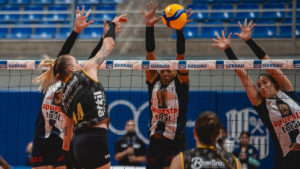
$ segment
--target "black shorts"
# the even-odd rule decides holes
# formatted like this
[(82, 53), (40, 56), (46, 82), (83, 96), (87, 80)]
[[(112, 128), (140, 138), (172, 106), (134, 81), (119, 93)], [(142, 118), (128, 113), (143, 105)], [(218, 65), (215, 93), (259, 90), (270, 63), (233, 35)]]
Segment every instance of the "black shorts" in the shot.
[(300, 153), (300, 151), (290, 151), (283, 159), (283, 165), (284, 169), (299, 169)]
[(64, 153), (62, 149), (63, 140), (60, 137), (55, 134), (51, 134), (48, 138), (34, 138), (32, 152), (32, 156), (31, 161), (32, 167), (49, 166), (57, 167), (58, 166), (64, 166), (65, 164)]
[(162, 139), (153, 138), (153, 136), (150, 140), (149, 146), (146, 159), (146, 169), (163, 169), (163, 167), (171, 166), (170, 165), (170, 164), (174, 156), (175, 156), (180, 152), (187, 150), (187, 143), (185, 137), (179, 138), (173, 139), (175, 140), (165, 139), (166, 138)]
[(110, 162), (110, 156), (108, 146), (107, 137), (107, 133), (108, 133), (107, 129), (101, 128), (89, 128), (78, 134), (74, 136), (73, 137), (71, 141), (70, 148), (71, 161), (75, 168), (86, 168), (84, 169), (96, 168), (104, 165)]

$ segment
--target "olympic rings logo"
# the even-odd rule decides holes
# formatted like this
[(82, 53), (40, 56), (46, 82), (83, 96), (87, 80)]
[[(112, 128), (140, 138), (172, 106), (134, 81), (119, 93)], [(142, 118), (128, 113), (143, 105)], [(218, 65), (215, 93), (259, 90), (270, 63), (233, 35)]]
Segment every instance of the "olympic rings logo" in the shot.
[[(133, 120), (136, 122), (135, 129), (137, 135), (141, 140), (147, 144), (149, 144), (149, 139), (145, 138), (141, 132), (138, 123), (139, 125), (139, 119), (141, 114), (149, 105), (148, 101), (147, 101), (141, 105), (137, 110), (135, 106), (130, 102), (126, 100), (116, 100), (109, 104), (109, 111), (108, 113), (110, 117), (111, 110), (116, 106), (123, 105), (129, 108), (133, 114)], [(109, 127), (110, 130), (114, 133), (119, 133), (117, 134), (122, 135), (126, 134), (126, 130), (125, 129), (121, 130), (117, 129), (112, 125), (114, 124), (110, 124)]]

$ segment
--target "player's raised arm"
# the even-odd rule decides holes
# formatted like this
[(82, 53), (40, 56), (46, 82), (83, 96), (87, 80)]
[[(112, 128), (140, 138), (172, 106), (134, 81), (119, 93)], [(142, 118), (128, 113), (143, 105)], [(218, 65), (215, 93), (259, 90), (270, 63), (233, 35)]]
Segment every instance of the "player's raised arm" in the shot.
[(94, 21), (88, 21), (87, 23), (87, 18), (89, 15), (91, 10), (89, 10), (85, 15), (85, 8), (83, 5), (82, 10), (81, 12), (79, 9), (79, 7), (77, 7), (76, 11), (76, 15), (75, 26), (73, 30), (68, 37), (65, 42), (61, 50), (57, 56), (58, 57), (62, 55), (69, 54), (74, 44), (76, 39), (77, 39), (78, 34), (85, 28), (89, 26)]
[(87, 62), (84, 66), (83, 68), (88, 75), (95, 79), (98, 79), (97, 74), (98, 68), (106, 59), (110, 53), (114, 46), (115, 42), (115, 36), (116, 30), (120, 29), (122, 27), (122, 23), (125, 22), (127, 22), (127, 16), (128, 15), (124, 14), (114, 18), (113, 20), (109, 25), (107, 32), (103, 41), (103, 44), (99, 52), (97, 52), (96, 56), (89, 60)]
[[(181, 30), (176, 30), (177, 37), (176, 46), (177, 51), (176, 60), (185, 60), (185, 41), (183, 29), (179, 29)], [(189, 81), (189, 79), (188, 70), (179, 70), (177, 71), (178, 75), (178, 78), (181, 83), (188, 83)], [(188, 19), (193, 15), (193, 11), (192, 13), (190, 8), (189, 10), (187, 10)], [(187, 20), (187, 23), (193, 21), (191, 20)]]
[[(262, 99), (256, 88), (255, 84), (254, 83), (245, 70), (241, 69), (236, 69), (238, 70), (235, 70), (237, 74), (240, 78), (243, 85), (246, 91), (248, 97), (251, 103), (255, 106), (259, 105), (262, 101)], [(231, 38), (231, 32), (228, 36), (228, 38), (225, 37), (224, 32), (223, 30), (222, 32), (222, 37), (220, 37), (217, 33), (217, 39), (213, 39), (213, 41), (216, 43), (212, 45), (216, 47), (217, 47), (225, 52), (228, 59), (233, 60), (237, 60), (237, 58), (230, 46)]]
[[(239, 25), (241, 29), (241, 33), (235, 33), (235, 35), (236, 35), (247, 44), (259, 59), (266, 60), (270, 60), (270, 58), (263, 50), (251, 37), (251, 35), (256, 24), (253, 24), (253, 21), (251, 20), (248, 25), (247, 20), (248, 19), (245, 19), (244, 23), (244, 27), (239, 21)], [(276, 81), (278, 84), (280, 89), (286, 91), (294, 91), (293, 85), (291, 83), (287, 77), (283, 73), (280, 69), (269, 69), (267, 70)]]
[[(141, 11), (144, 16), (146, 25), (146, 52), (147, 50), (146, 59), (149, 60), (156, 60), (154, 52), (155, 48), (154, 28), (154, 26), (161, 18), (161, 16), (157, 17), (155, 17), (155, 12), (157, 8), (157, 4), (154, 5), (154, 7), (153, 7), (153, 3), (152, 1), (149, 3), (147, 3), (147, 9), (146, 13), (142, 8)], [(147, 70), (145, 71), (146, 75), (146, 81), (152, 83), (155, 78), (157, 77), (158, 73), (156, 70)]]

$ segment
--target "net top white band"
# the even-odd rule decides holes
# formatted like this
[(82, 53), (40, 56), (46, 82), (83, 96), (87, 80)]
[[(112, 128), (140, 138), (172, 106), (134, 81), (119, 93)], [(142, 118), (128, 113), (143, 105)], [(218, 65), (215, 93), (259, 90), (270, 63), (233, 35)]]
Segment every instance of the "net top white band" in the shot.
[[(146, 70), (161, 70), (165, 69), (178, 70), (195, 70), (216, 69), (220, 70), (225, 69), (225, 70), (244, 69), (272, 69), (276, 68), (283, 69), (300, 69), (300, 60), (150, 60), (106, 60), (98, 69), (123, 69)], [(40, 62), (40, 60), (0, 60), (0, 69), (33, 70), (37, 69)], [(86, 63), (85, 59), (78, 62), (82, 66)]]

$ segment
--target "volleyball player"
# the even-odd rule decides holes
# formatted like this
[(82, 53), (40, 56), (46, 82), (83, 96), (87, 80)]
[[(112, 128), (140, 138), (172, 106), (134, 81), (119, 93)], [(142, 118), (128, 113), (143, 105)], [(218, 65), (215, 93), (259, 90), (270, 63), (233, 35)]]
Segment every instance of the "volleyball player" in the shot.
[[(189, 83), (188, 70), (180, 70), (176, 71), (170, 70), (162, 70), (159, 72), (155, 70), (146, 70), (146, 82), (148, 86), (150, 111), (150, 142), (146, 159), (146, 168), (151, 169), (153, 168), (158, 169), (168, 167), (173, 157), (181, 151), (185, 150), (187, 148), (187, 144), (185, 136), (186, 120), (187, 107), (188, 103)], [(146, 27), (146, 49), (147, 53), (146, 58), (148, 60), (155, 60), (155, 56), (154, 51), (155, 47), (154, 32), (154, 26), (162, 17), (155, 17), (155, 12), (157, 7), (157, 3), (154, 7), (152, 1), (147, 4), (147, 10), (146, 14), (141, 8), (141, 11), (145, 17)], [(177, 36), (177, 53), (176, 60), (184, 60), (185, 58), (184, 54), (185, 50), (185, 42), (184, 35), (182, 30), (176, 30)], [(190, 13), (188, 17), (192, 16)]]
[[(62, 111), (67, 115), (64, 121), (64, 130), (66, 131), (64, 141), (72, 139), (70, 145), (70, 153), (73, 164), (75, 168), (93, 168), (110, 169), (110, 156), (108, 151), (107, 138), (107, 132), (108, 124), (110, 120), (108, 116), (108, 110), (106, 98), (103, 87), (98, 80), (97, 74), (98, 68), (106, 59), (112, 49), (113, 49), (115, 41), (115, 32), (120, 32), (122, 26), (121, 22), (127, 22), (126, 14), (117, 17), (110, 23), (101, 48), (94, 57), (88, 60), (82, 69), (74, 57), (70, 55), (63, 55), (58, 57), (52, 65), (52, 69), (47, 72), (55, 77), (54, 81), (58, 80), (65, 84), (62, 97)], [(68, 133), (74, 126), (73, 135)]]
[[(40, 84), (40, 89), (43, 89), (42, 99), (40, 111), (37, 118), (35, 128), (33, 146), (31, 163), (33, 168), (65, 168), (67, 160), (66, 158), (67, 154), (63, 152), (69, 150), (65, 148), (62, 149), (63, 141), (62, 125), (64, 118), (60, 115), (62, 114), (60, 106), (61, 102), (61, 95), (58, 91), (62, 90), (63, 86), (60, 82), (55, 82), (54, 84), (50, 85), (48, 79), (44, 79), (46, 78), (52, 77), (48, 74), (44, 74), (36, 79)], [(86, 27), (94, 21), (86, 22), (87, 16), (84, 16), (84, 7), (82, 7), (82, 11), (80, 12), (78, 7), (76, 10), (76, 17), (75, 26), (72, 32), (67, 39), (57, 57), (61, 55), (68, 54), (73, 46), (76, 39), (79, 33)], [(46, 66), (50, 64), (52, 60), (46, 57), (40, 64), (40, 66)], [(46, 86), (51, 85), (49, 87)]]
[(181, 152), (173, 158), (170, 169), (210, 169), (214, 168), (231, 169), (242, 169), (241, 165), (237, 159), (230, 153), (225, 152), (227, 151), (219, 150), (216, 146), (217, 140), (221, 133), (221, 123), (218, 117), (215, 113), (209, 112), (204, 112), (199, 114), (197, 118), (195, 123), (194, 134), (194, 138), (196, 141), (196, 145), (197, 147), (187, 151)]
[[(300, 134), (299, 136), (300, 122), (299, 116), (300, 108), (300, 101), (295, 91), (293, 86), (289, 80), (279, 68), (267, 69), (267, 73), (263, 73), (258, 76), (257, 83), (258, 91), (256, 88), (254, 83), (245, 70), (236, 70), (237, 75), (239, 76), (248, 96), (250, 101), (256, 110), (264, 124), (265, 124), (269, 131), (274, 144), (274, 154), (275, 158), (274, 163), (274, 168), (279, 169), (294, 169), (299, 168), (300, 152)], [(241, 33), (234, 33), (250, 47), (259, 59), (267, 60), (271, 59), (251, 38), (252, 31), (255, 26), (251, 20), (248, 25), (246, 18), (243, 27), (239, 21), (239, 25), (241, 29)], [(224, 50), (229, 59), (237, 59), (230, 46), (230, 35), (226, 39), (222, 31), (222, 39), (219, 35), (218, 38), (213, 40), (217, 43), (213, 45), (223, 50)]]

